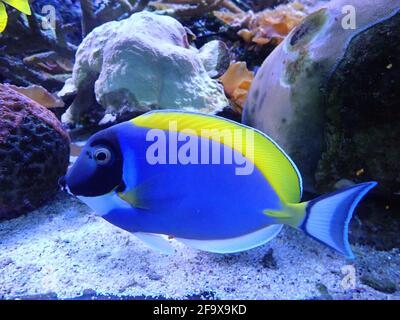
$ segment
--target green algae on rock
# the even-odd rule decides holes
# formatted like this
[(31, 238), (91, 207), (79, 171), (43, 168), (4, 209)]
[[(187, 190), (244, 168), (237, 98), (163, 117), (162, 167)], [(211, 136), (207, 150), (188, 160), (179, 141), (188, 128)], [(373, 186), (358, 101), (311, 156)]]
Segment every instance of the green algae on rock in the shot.
[(0, 85), (0, 216), (0, 220), (9, 219), (36, 208), (53, 195), (58, 190), (58, 178), (64, 174), (69, 162), (69, 139), (67, 133), (63, 130), (59, 121), (49, 110), (5, 85)]
[[(339, 180), (346, 179), (356, 182), (375, 180), (379, 182), (379, 191), (387, 195), (400, 191), (400, 163), (398, 159), (400, 125), (398, 106), (400, 99), (398, 88), (400, 81), (400, 32), (399, 26), (400, 9), (398, 0), (380, 1), (335, 0), (329, 3), (305, 19), (266, 60), (255, 78), (245, 106), (243, 118), (244, 122), (266, 132), (284, 148), (299, 166), (304, 178), (306, 190), (330, 191)], [(344, 28), (343, 21), (346, 15), (341, 11), (346, 4), (356, 8), (356, 29)]]

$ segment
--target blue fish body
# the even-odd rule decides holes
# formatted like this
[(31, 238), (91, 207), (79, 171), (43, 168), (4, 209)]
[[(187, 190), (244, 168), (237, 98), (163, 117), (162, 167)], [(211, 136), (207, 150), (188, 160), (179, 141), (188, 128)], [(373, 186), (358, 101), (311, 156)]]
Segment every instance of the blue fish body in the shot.
[[(348, 241), (348, 226), (357, 204), (367, 192), (375, 186), (375, 181), (359, 184), (307, 202), (300, 202), (302, 194), (302, 179), (294, 163), (274, 141), (259, 131), (218, 117), (175, 111), (159, 111), (150, 113), (99, 132), (90, 138), (79, 157), (64, 179), (65, 188), (88, 205), (106, 220), (116, 226), (132, 233), (152, 247), (166, 253), (173, 251), (169, 241), (164, 236), (168, 236), (195, 248), (208, 251), (222, 253), (238, 252), (250, 249), (268, 242), (278, 234), (284, 224), (294, 227), (349, 258), (354, 257)], [(213, 136), (208, 129), (225, 135)]]
[[(124, 174), (125, 181), (130, 181), (131, 187), (149, 184), (146, 196), (147, 207), (143, 209), (138, 208), (124, 209), (116, 208), (102, 217), (125, 230), (133, 232), (145, 232), (168, 235), (181, 238), (205, 240), (210, 239), (222, 239), (231, 238), (247, 234), (276, 223), (276, 219), (267, 216), (262, 212), (267, 208), (274, 210), (280, 210), (280, 199), (269, 183), (257, 168), (249, 175), (238, 176), (234, 173), (238, 164), (212, 164), (186, 165), (180, 164), (150, 165), (146, 159), (146, 151), (153, 142), (146, 140), (146, 133), (152, 129), (133, 126), (129, 121), (118, 126), (118, 133), (124, 158), (134, 160), (126, 166)], [(219, 144), (219, 152), (222, 159), (226, 151), (229, 147)], [(166, 149), (169, 150), (170, 135), (175, 133), (164, 131), (166, 135)], [(186, 143), (178, 140), (177, 147), (179, 149)], [(210, 155), (212, 154), (212, 145), (209, 143)], [(142, 148), (133, 148), (140, 144)]]

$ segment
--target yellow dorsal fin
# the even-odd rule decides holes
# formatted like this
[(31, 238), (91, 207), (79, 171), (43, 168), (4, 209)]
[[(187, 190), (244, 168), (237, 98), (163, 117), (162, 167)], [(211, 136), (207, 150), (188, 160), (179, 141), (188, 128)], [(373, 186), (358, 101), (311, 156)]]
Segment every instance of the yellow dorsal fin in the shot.
[[(155, 111), (147, 113), (131, 120), (134, 125), (142, 127), (164, 130), (171, 130), (179, 132), (190, 131), (195, 132), (197, 136), (210, 139), (226, 145), (239, 152), (248, 159), (252, 161), (269, 182), (280, 197), (285, 202), (292, 203), (296, 203), (300, 201), (302, 192), (302, 183), (300, 175), (296, 167), (292, 161), (276, 143), (262, 132), (246, 126), (220, 117), (191, 112), (186, 112), (168, 110), (164, 111)], [(235, 138), (241, 136), (240, 140)]]
[(31, 11), (28, 0), (1, 0), (4, 2), (15, 8), (21, 12), (27, 15), (31, 15)]

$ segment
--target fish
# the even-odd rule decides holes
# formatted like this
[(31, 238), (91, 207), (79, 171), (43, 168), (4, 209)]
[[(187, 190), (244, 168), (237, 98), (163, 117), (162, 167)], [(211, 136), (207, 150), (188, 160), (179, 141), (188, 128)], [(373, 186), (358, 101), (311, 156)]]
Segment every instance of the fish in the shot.
[(78, 198), (108, 222), (133, 234), (152, 248), (166, 254), (175, 252), (171, 239), (199, 250), (223, 254), (241, 252), (263, 245), (277, 236), (285, 225), (301, 230), (307, 235), (350, 259), (355, 258), (348, 239), (349, 223), (359, 202), (378, 183), (371, 181), (351, 186), (301, 203), (303, 189), (301, 175), (294, 162), (275, 141), (261, 131), (221, 117), (193, 112), (170, 110), (158, 110), (146, 113), (129, 121), (123, 122), (98, 132), (90, 137), (78, 158), (60, 182), (64, 190)]

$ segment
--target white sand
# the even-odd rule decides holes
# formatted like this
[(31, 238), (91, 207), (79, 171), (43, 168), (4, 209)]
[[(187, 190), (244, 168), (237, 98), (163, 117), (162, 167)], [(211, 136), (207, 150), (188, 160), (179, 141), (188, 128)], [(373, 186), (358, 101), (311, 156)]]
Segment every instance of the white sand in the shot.
[[(244, 253), (231, 255), (218, 255), (195, 250), (175, 242), (176, 254), (167, 257), (149, 249), (132, 235), (113, 226), (95, 215), (86, 206), (63, 194), (59, 194), (51, 203), (25, 216), (0, 224), (0, 297), (11, 298), (20, 296), (55, 293), (61, 298), (77, 297), (87, 288), (103, 294), (139, 296), (164, 296), (170, 298), (179, 298), (207, 291), (214, 292), (217, 299), (309, 299), (321, 295), (317, 288), (318, 283), (324, 284), (334, 299), (393, 299), (399, 296), (382, 293), (360, 283), (358, 278), (355, 290), (344, 290), (341, 285), (342, 277), (341, 268), (347, 264), (345, 259), (296, 230), (285, 228), (279, 236), (266, 245)], [(356, 246), (354, 251), (359, 257), (356, 264), (358, 275), (370, 266), (379, 266), (396, 281), (399, 289), (400, 273), (400, 250), (394, 250), (390, 253), (374, 251), (370, 248)], [(263, 257), (271, 247), (278, 266), (277, 270), (265, 268), (262, 264)]]

